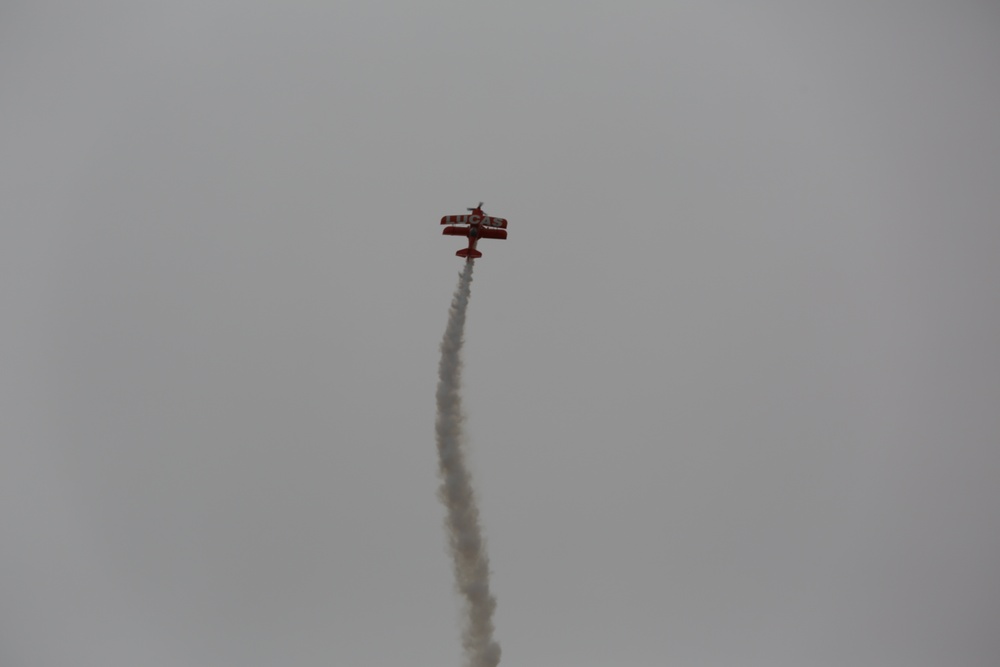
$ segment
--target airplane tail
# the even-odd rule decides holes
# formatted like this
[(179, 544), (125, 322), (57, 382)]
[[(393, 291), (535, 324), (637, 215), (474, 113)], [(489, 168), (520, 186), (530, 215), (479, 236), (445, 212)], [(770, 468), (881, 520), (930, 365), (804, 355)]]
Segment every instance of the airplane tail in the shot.
[(460, 257), (471, 258), (473, 259), (482, 257), (482, 253), (474, 249), (464, 248), (457, 251), (456, 255)]

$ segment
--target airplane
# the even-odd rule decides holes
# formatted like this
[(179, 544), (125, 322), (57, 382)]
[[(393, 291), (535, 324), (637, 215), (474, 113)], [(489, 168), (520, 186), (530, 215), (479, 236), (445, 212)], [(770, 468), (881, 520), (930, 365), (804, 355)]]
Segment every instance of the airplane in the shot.
[(482, 211), (483, 202), (480, 202), (477, 207), (466, 209), (472, 213), (465, 215), (458, 215), (446, 216), (441, 219), (441, 224), (448, 225), (443, 231), (443, 235), (466, 236), (469, 240), (468, 248), (463, 248), (456, 252), (457, 257), (465, 257), (468, 262), (483, 255), (475, 248), (480, 238), (501, 239), (507, 239), (507, 220), (489, 216)]

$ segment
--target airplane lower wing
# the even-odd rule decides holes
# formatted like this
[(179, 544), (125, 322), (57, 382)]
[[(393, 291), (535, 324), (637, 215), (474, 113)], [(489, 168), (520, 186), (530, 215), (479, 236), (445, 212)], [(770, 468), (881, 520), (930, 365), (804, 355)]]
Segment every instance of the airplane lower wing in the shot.
[(496, 229), (483, 227), (481, 229), (479, 234), (480, 238), (499, 239), (507, 239), (507, 229)]
[[(478, 237), (492, 239), (507, 239), (507, 229), (497, 229), (485, 227), (478, 228)], [(471, 227), (449, 226), (442, 230), (442, 235), (466, 236), (470, 236)]]

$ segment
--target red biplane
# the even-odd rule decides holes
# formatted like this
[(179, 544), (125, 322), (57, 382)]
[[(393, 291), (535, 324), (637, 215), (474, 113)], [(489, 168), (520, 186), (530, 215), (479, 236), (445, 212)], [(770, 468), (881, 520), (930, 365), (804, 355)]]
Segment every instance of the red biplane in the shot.
[(496, 239), (507, 239), (507, 219), (487, 216), (481, 208), (483, 204), (481, 201), (477, 207), (467, 209), (471, 214), (446, 216), (441, 219), (441, 224), (450, 226), (444, 228), (443, 235), (467, 236), (469, 240), (468, 248), (463, 248), (456, 252), (457, 256), (464, 257), (469, 261), (482, 256), (481, 252), (475, 249), (479, 239), (483, 238)]

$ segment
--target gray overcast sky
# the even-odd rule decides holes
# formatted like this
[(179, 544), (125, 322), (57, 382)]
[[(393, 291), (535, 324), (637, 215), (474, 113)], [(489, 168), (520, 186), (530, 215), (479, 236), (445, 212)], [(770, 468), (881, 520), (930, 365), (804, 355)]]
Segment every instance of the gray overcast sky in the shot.
[(6, 667), (91, 666), (458, 665), (458, 616), (438, 499), (433, 429), (437, 350), (459, 269), (459, 239), (440, 237), (439, 217), (485, 200), (487, 212), (510, 219), (508, 242), (483, 242), (469, 314), (465, 375), (470, 452), (491, 559), (503, 664), (533, 667), (624, 665), (994, 667), (1000, 658), (1000, 28), (1000, 6), (989, 0), (683, 2), (5, 2), (0, 10), (0, 398), (0, 662)]

